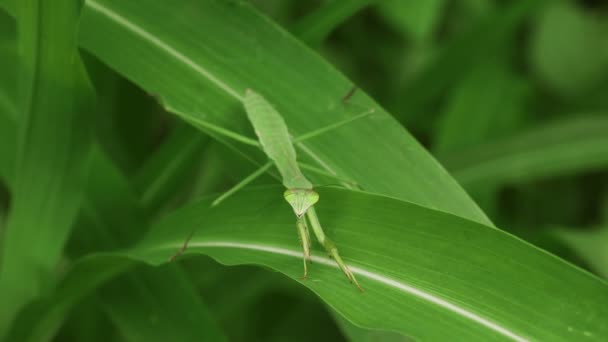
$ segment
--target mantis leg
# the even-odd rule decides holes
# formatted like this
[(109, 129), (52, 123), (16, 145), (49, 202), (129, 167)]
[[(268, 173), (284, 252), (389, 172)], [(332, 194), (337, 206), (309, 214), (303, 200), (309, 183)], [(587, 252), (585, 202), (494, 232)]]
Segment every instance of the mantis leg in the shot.
[(310, 247), (310, 238), (308, 230), (308, 227), (304, 218), (298, 218), (296, 225), (297, 225), (298, 233), (303, 249), (303, 255), (304, 273), (301, 279), (307, 279), (307, 262), (311, 260)]
[(341, 127), (355, 121), (368, 116), (375, 112), (374, 107), (364, 112), (354, 116), (337, 122), (301, 135), (293, 139), (293, 143), (298, 143), (328, 132)]
[(353, 85), (349, 91), (343, 96), (342, 101), (342, 102), (346, 104), (355, 93), (358, 88), (358, 86), (357, 85)]
[[(273, 164), (272, 162), (268, 162), (261, 167), (250, 175), (224, 193), (214, 201), (211, 205), (212, 207), (217, 205), (224, 200), (248, 184), (267, 171)], [(184, 253), (188, 246), (188, 244), (194, 233), (191, 233), (187, 238), (180, 250), (169, 259), (169, 263), (173, 261)]]
[(191, 232), (182, 246), (178, 252), (169, 258), (169, 262), (173, 262), (176, 258), (180, 256), (184, 253), (188, 246), (188, 244), (192, 237), (194, 233), (195, 232)]
[[(224, 200), (248, 184), (254, 180), (268, 170), (272, 166), (272, 162), (268, 162), (261, 167), (257, 170), (227, 191), (215, 200), (211, 205), (212, 207), (217, 205)], [(194, 234), (192, 232), (187, 238), (180, 250), (169, 259), (169, 263), (173, 261), (184, 253), (188, 246), (188, 244)]]
[(300, 167), (304, 170), (306, 170), (317, 174), (326, 177), (334, 179), (340, 182), (348, 184), (356, 188), (361, 189), (361, 187), (354, 181), (346, 179), (341, 178), (329, 172), (325, 171), (324, 170), (311, 165), (305, 163), (299, 162)]
[(190, 117), (186, 117), (185, 115), (181, 115), (178, 112), (177, 115), (194, 126), (206, 130), (210, 131), (234, 140), (244, 144), (253, 146), (260, 147), (260, 143), (256, 140), (216, 125), (209, 123), (205, 121)]
[(225, 192), (212, 202), (211, 207), (213, 207), (217, 205), (223, 201), (227, 198), (232, 195), (263, 174), (274, 164), (270, 161), (265, 164), (231, 188)]
[(339, 254), (338, 250), (334, 242), (325, 236), (325, 234), (321, 226), (315, 211), (314, 207), (310, 207), (306, 213), (307, 217), (310, 221), (312, 229), (318, 240), (321, 243), (328, 253), (330, 257), (334, 259), (349, 281), (355, 285), (362, 292), (364, 291), (357, 281), (354, 274), (350, 270), (346, 264), (342, 259)]

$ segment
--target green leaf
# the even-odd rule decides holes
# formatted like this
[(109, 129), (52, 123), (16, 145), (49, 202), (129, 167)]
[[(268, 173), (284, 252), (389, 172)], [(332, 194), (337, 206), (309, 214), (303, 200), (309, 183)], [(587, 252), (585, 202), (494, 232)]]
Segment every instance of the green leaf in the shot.
[[(131, 269), (123, 268), (119, 272), (130, 271), (130, 273), (113, 280), (98, 293), (103, 309), (122, 334), (128, 341), (153, 340), (166, 341), (168, 336), (184, 341), (200, 339), (221, 341), (225, 339), (196, 290), (181, 267), (176, 264), (154, 270), (143, 268)], [(91, 180), (86, 192), (88, 208), (84, 212), (78, 235), (93, 236), (90, 250), (104, 250), (132, 244), (148, 228), (147, 219), (135, 193), (131, 190), (128, 182), (104, 155), (96, 153), (93, 160)], [(173, 182), (179, 177), (181, 169), (169, 164), (164, 168), (157, 168), (156, 173), (162, 175), (162, 182)], [(95, 286), (76, 290), (80, 298), (111, 278), (109, 277), (99, 281)], [(150, 158), (157, 160), (167, 154), (163, 148)], [(52, 300), (62, 303), (62, 296), (56, 296)], [(155, 185), (151, 185), (152, 192), (156, 191)], [(105, 236), (110, 242), (103, 243)], [(145, 180), (137, 183), (145, 184)], [(149, 212), (150, 207), (144, 207)]]
[(548, 124), (508, 138), (445, 156), (439, 156), (458, 181), (466, 187), (476, 187), (494, 184), (519, 183), (541, 178), (553, 177), (605, 168), (608, 166), (608, 119), (603, 115), (577, 117), (562, 120)]
[[(340, 101), (352, 86), (343, 76), (296, 40), (243, 3), (206, 0), (196, 3), (179, 0), (168, 9), (166, 3), (148, 0), (138, 3), (110, 0), (87, 1), (83, 15), (80, 44), (104, 62), (136, 83), (149, 93), (158, 95), (167, 109), (199, 128), (214, 125), (252, 136), (252, 131), (241, 105), (242, 95), (247, 88), (255, 89), (274, 105), (285, 119), (292, 134), (298, 136), (353, 116), (353, 108), (377, 108), (375, 115), (301, 145), (302, 155), (344, 178), (354, 180), (367, 191), (389, 195), (486, 223), (488, 219), (459, 186), (417, 142), (393, 119), (360, 90), (351, 100), (352, 106), (344, 106)], [(265, 158), (258, 149), (241, 147), (242, 152), (261, 163)], [(252, 27), (256, 28), (255, 40), (249, 33)], [(161, 22), (157, 21), (158, 16), (166, 18)], [(145, 56), (146, 63), (142, 63), (140, 56)], [(363, 142), (362, 136), (371, 137)], [(300, 77), (305, 72), (307, 79)], [(314, 79), (314, 85), (307, 80)]]
[(20, 69), (15, 66), (19, 65), (19, 60), (16, 47), (16, 29), (15, 20), (0, 10), (0, 73), (2, 76), (2, 80), (0, 83), (0, 110), (9, 114), (13, 117), (17, 115), (16, 95), (17, 71)]
[(451, 94), (447, 107), (439, 121), (435, 134), (433, 149), (437, 155), (443, 156), (490, 141), (510, 134), (522, 120), (525, 113), (524, 103), (527, 96), (530, 92), (530, 85), (510, 74), (503, 64), (493, 61), (483, 64), (472, 70)]
[(510, 2), (498, 7), (488, 15), (481, 18), (475, 22), (471, 29), (449, 41), (423, 71), (410, 81), (402, 93), (407, 95), (400, 99), (399, 108), (405, 121), (414, 126), (420, 120), (422, 115), (428, 113), (424, 108), (437, 99), (442, 93), (473, 68), (491, 58), (501, 53), (512, 44), (512, 39), (523, 22), (541, 8), (545, 0), (520, 0)]
[[(82, 44), (106, 63), (133, 80), (149, 92), (159, 94), (167, 108), (190, 122), (205, 122), (243, 132), (240, 127), (247, 127), (245, 134), (251, 132), (240, 104), (241, 96), (246, 88), (255, 89), (273, 104), (285, 119), (292, 134), (297, 136), (334, 123), (351, 115), (352, 110), (343, 107), (341, 99), (351, 86), (346, 79), (317, 56), (255, 12), (247, 5), (228, 2), (202, 1), (198, 10), (192, 10), (193, 4), (181, 0), (174, 4), (175, 16), (159, 24), (156, 18), (167, 11), (162, 3), (149, 1), (145, 5), (113, 0), (88, 1), (83, 21)], [(405, 199), (484, 222), (488, 220), (462, 190), (413, 138), (409, 135), (385, 112), (378, 110), (376, 116), (354, 123), (302, 145), (303, 153), (326, 168), (348, 179), (353, 179), (366, 190)], [(378, 107), (360, 91), (352, 100), (359, 107), (367, 108)], [(126, 57), (118, 51), (129, 51), (135, 56), (146, 56), (147, 63), (141, 63), (139, 58)], [(261, 153), (252, 148), (243, 150), (263, 161)], [(252, 27), (256, 27), (256, 39), (247, 38)], [(301, 77), (302, 73), (315, 80), (314, 85)], [(383, 138), (360, 141), (360, 136)]]
[[(338, 243), (345, 260), (357, 275), (366, 292), (361, 293), (349, 285), (332, 260), (324, 256), (316, 245), (309, 279), (300, 282), (318, 295), (335, 310), (357, 324), (367, 328), (394, 331), (424, 340), (540, 340), (563, 341), (582, 339), (602, 341), (608, 335), (608, 329), (603, 318), (607, 315), (608, 285), (597, 278), (502, 231), (454, 216), (390, 198), (331, 188), (321, 188), (318, 212), (326, 230)], [(210, 209), (210, 200), (200, 201), (176, 211), (154, 226), (148, 236), (133, 250), (116, 254), (153, 264), (162, 264), (181, 247), (184, 237), (196, 230), (186, 253), (209, 255), (227, 265), (254, 263), (275, 269), (294, 279), (299, 279), (302, 271), (300, 246), (295, 235), (294, 220), (287, 204), (282, 200), (280, 187), (266, 187), (239, 193), (219, 206)], [(82, 262), (80, 269), (86, 280), (86, 261)], [(91, 257), (88, 262), (106, 258), (111, 256)]]
[(16, 35), (15, 21), (5, 13), (0, 10), (0, 74), (2, 78), (0, 82), (0, 181), (8, 182), (12, 181), (17, 138), (17, 133), (15, 127), (15, 122), (18, 112), (16, 106), (16, 90), (17, 76), (16, 74), (18, 62), (17, 48), (15, 39)]
[[(119, 286), (120, 291), (105, 290), (101, 292), (102, 303), (115, 303), (110, 306), (104, 304), (102, 308), (123, 334), (132, 340), (138, 340), (136, 334), (145, 332), (160, 339), (167, 334), (179, 340), (192, 340), (192, 335), (207, 336), (213, 341), (224, 339), (191, 283), (185, 281), (185, 274), (181, 268), (175, 265), (151, 272), (147, 269), (133, 269), (134, 264), (121, 258), (91, 258), (84, 257), (75, 263), (59, 285), (46, 296), (28, 307), (11, 330), (10, 340), (27, 341), (51, 340), (68, 313), (81, 299), (95, 291), (98, 287), (111, 281), (110, 286)], [(90, 181), (87, 186), (83, 208), (71, 244), (76, 247), (76, 254), (81, 254), (93, 250), (107, 250), (132, 243), (147, 227), (142, 211), (124, 178), (97, 148), (93, 150)], [(170, 314), (187, 312), (197, 318), (174, 321), (168, 319), (148, 320), (149, 313)], [(131, 270), (129, 275), (113, 280), (117, 276)], [(136, 314), (137, 309), (148, 312)], [(184, 310), (184, 303), (188, 303), (188, 309)], [(142, 287), (148, 296), (143, 296)]]
[(411, 37), (417, 42), (424, 42), (430, 40), (439, 23), (439, 20), (447, 1), (443, 0), (412, 1), (390, 0), (385, 0), (378, 6), (381, 12), (393, 26), (397, 28), (407, 36)]
[(14, 178), (13, 169), (15, 162), (15, 155), (17, 136), (15, 129), (15, 123), (9, 112), (0, 112), (0, 181), (8, 183)]
[[(590, 334), (600, 341), (607, 331), (596, 319), (607, 314), (599, 304), (606, 298), (605, 284), (567, 264), (501, 232), (442, 212), (446, 212), (488, 224), (488, 220), (452, 179), (387, 113), (378, 110), (379, 114), (308, 142), (300, 154), (360, 184), (365, 190), (419, 203), (422, 207), (372, 195), (332, 190), (323, 191), (318, 211), (329, 235), (336, 240), (347, 262), (354, 264), (367, 291), (363, 296), (352, 289), (326, 258), (317, 258), (313, 269), (316, 278), (305, 283), (342, 314), (369, 328), (394, 330), (421, 338), (503, 339), (506, 334), (549, 340), (580, 338)], [(379, 107), (359, 91), (346, 106), (339, 101), (352, 85), (315, 54), (242, 2), (224, 1), (129, 2), (114, 0), (88, 0), (81, 44), (108, 65), (129, 78), (150, 93), (158, 94), (168, 109), (201, 129), (214, 125), (254, 136), (240, 103), (245, 88), (255, 88), (279, 110), (295, 137), (353, 115), (353, 108)], [(209, 230), (192, 240), (199, 245), (191, 251), (209, 253), (226, 263), (255, 263), (270, 266), (294, 278), (301, 276), (301, 258), (290, 211), (277, 188), (244, 193), (223, 204), (217, 211), (208, 211), (206, 201), (177, 212), (155, 228), (155, 234), (136, 251), (146, 262), (162, 262), (180, 247), (189, 230), (202, 227)], [(489, 41), (510, 35), (536, 6), (523, 0), (504, 13), (487, 21), (498, 19), (497, 35), (482, 36)], [(465, 48), (450, 67), (452, 71), (463, 67), (457, 62), (478, 63)], [(434, 79), (427, 88), (406, 94), (433, 100)], [(437, 71), (440, 92), (455, 80)], [(266, 159), (258, 150), (243, 148), (243, 153), (258, 162)], [(371, 279), (369, 271), (397, 281), (384, 283)], [(219, 240), (230, 244), (212, 247), (200, 244)], [(526, 282), (513, 281), (523, 273)], [(141, 255), (143, 248), (150, 248), (150, 255)], [(260, 252), (259, 245), (273, 247)]]
[(304, 17), (294, 25), (292, 32), (302, 40), (312, 46), (317, 46), (339, 25), (362, 9), (373, 4), (379, 0), (351, 0), (345, 1), (336, 0), (327, 2), (310, 14)]
[(151, 97), (135, 85), (129, 82), (90, 55), (85, 53), (87, 68), (95, 85), (99, 101), (96, 110), (104, 115), (98, 115), (94, 123), (95, 129), (95, 135), (100, 144), (108, 154), (127, 175), (132, 175), (153, 151), (167, 126), (166, 114)]
[(64, 319), (67, 313), (78, 301), (104, 283), (133, 267), (135, 263), (118, 257), (105, 257), (103, 258), (84, 258), (75, 264), (52, 292), (52, 296), (46, 296), (39, 299), (24, 308), (15, 321), (6, 340), (11, 341), (20, 341), (35, 342), (51, 340)]
[(211, 314), (181, 267), (177, 265), (169, 265), (161, 268), (139, 268), (133, 273), (119, 277), (101, 289), (100, 295), (102, 306), (119, 330), (126, 341), (217, 341), (222, 341), (226, 340)]
[(90, 138), (87, 119), (84, 115), (91, 110), (92, 92), (77, 51), (77, 26), (81, 5), (80, 1), (64, 1), (53, 3), (29, 0), (20, 2), (18, 25), (21, 66), (19, 70), (20, 92), (17, 107), (20, 112), (18, 151), (12, 204), (7, 228), (3, 238), (2, 263), (0, 278), (0, 302), (4, 303), (0, 314), (0, 337), (4, 335), (16, 312), (26, 303), (40, 294), (46, 284), (53, 280), (53, 272), (60, 258), (64, 244), (79, 208), (86, 171), (86, 163)]
[(574, 250), (596, 273), (608, 280), (608, 250), (606, 247), (608, 244), (608, 227), (599, 227), (601, 228), (588, 229), (584, 230), (580, 229), (554, 229), (552, 233)]
[(178, 124), (171, 132), (162, 145), (141, 167), (132, 178), (132, 186), (140, 193), (142, 206), (156, 213), (161, 206), (165, 205), (183, 190), (191, 188), (197, 169), (196, 165), (199, 161), (204, 146), (210, 141), (202, 133), (185, 124)]
[[(191, 340), (193, 334), (200, 337), (205, 336), (214, 341), (224, 340), (217, 327), (212, 326), (213, 320), (205, 316), (206, 308), (190, 284), (184, 281), (184, 272), (178, 267), (172, 267), (155, 275), (140, 269), (128, 276), (128, 281), (121, 284), (119, 293), (104, 292), (104, 300), (111, 302), (119, 300), (120, 305), (104, 306), (106, 312), (119, 326), (124, 335), (130, 336), (142, 330), (141, 324), (150, 323), (144, 330), (150, 334), (159, 337), (168, 334), (180, 340)], [(120, 173), (98, 149), (93, 149), (91, 173), (86, 190), (86, 195), (74, 239), (78, 254), (83, 254), (85, 250), (96, 250), (122, 246), (138, 237), (146, 227), (137, 199)], [(63, 322), (67, 314), (84, 296), (97, 289), (99, 285), (130, 269), (133, 264), (122, 262), (102, 262), (102, 265), (85, 270), (95, 272), (95, 277), (88, 278), (89, 282), (71, 282), (71, 276), (79, 274), (78, 263), (64, 281), (72, 286), (54, 289), (54, 295), (36, 302), (25, 310), (11, 329), (9, 340), (30, 341), (50, 340)], [(175, 149), (187, 141), (197, 146), (205, 139), (199, 134), (192, 134), (194, 130), (179, 126), (170, 140), (170, 146), (163, 146), (150, 160), (151, 165), (146, 165), (134, 178), (144, 194), (143, 204), (148, 207), (160, 204), (167, 184), (175, 184), (177, 177), (183, 183), (181, 175), (184, 171), (183, 161), (191, 158), (196, 149), (185, 148)], [(183, 312), (183, 303), (188, 303), (188, 312), (198, 319), (173, 321), (162, 319), (153, 322), (140, 319), (149, 316), (148, 312), (167, 313)], [(15, 131), (16, 124), (11, 116), (1, 112), (0, 120), (6, 120), (6, 126), (0, 127), (10, 133)], [(162, 308), (159, 302), (151, 302), (140, 296), (143, 286), (153, 298), (165, 298)], [(8, 147), (14, 147), (16, 138), (13, 133), (1, 137)], [(2, 157), (3, 166), (13, 168), (13, 161)], [(137, 308), (149, 311), (140, 315), (128, 316)], [(118, 322), (118, 318), (127, 317), (132, 319)], [(8, 178), (9, 186), (13, 179)], [(172, 163), (165, 163), (168, 158)], [(179, 290), (174, 287), (180, 285)]]
[(411, 342), (413, 339), (395, 332), (374, 330), (364, 329), (354, 325), (339, 315), (335, 314), (334, 316), (341, 328), (345, 336), (347, 336), (349, 341), (354, 342), (371, 342), (375, 341), (392, 342)]
[(604, 18), (586, 13), (572, 2), (564, 1), (558, 1), (547, 7), (538, 20), (530, 42), (529, 57), (531, 64), (535, 71), (547, 85), (559, 93), (567, 96), (583, 94), (588, 91), (592, 91), (600, 82), (608, 80), (608, 43), (606, 39), (608, 28)]
[[(201, 339), (217, 341), (221, 341), (225, 339), (193, 285), (188, 279), (182, 268), (176, 264), (156, 270), (139, 268), (130, 274), (114, 280), (100, 292), (102, 306), (108, 315), (128, 341), (154, 340), (165, 341), (171, 338), (184, 341)], [(147, 228), (144, 220), (134, 200), (135, 196), (129, 190), (126, 182), (111, 165), (96, 168), (100, 172), (95, 179), (104, 179), (108, 174), (112, 175), (109, 183), (96, 185), (97, 190), (87, 193), (95, 200), (93, 208), (98, 208), (95, 216), (107, 220), (118, 212), (122, 214), (117, 222), (108, 222), (103, 228), (106, 232), (116, 237), (124, 235), (123, 231), (131, 231), (131, 236), (137, 237)], [(184, 169), (180, 166), (181, 158), (177, 158), (177, 165), (169, 163), (165, 167), (152, 169), (147, 167), (136, 183), (149, 185), (142, 189), (144, 194), (150, 194), (148, 198), (155, 201), (143, 201), (147, 209), (159, 202), (157, 194), (162, 183), (174, 183)], [(153, 163), (166, 157), (167, 150), (161, 148), (151, 159)], [(148, 178), (155, 171), (157, 175), (156, 182), (148, 183)], [(187, 146), (181, 152), (188, 156), (193, 152)], [(203, 140), (197, 138), (193, 142), (196, 147)], [(107, 159), (101, 159), (99, 163), (108, 164)], [(179, 133), (189, 132), (178, 128)], [(112, 198), (107, 198), (110, 192)], [(125, 207), (131, 210), (124, 211)]]
[[(519, 127), (524, 120), (526, 113), (524, 105), (531, 92), (531, 87), (524, 81), (510, 73), (504, 60), (500, 58), (491, 60), (474, 68), (454, 89), (449, 96), (447, 105), (438, 121), (438, 125), (434, 131), (433, 150), (440, 160), (447, 158), (449, 160), (453, 154), (457, 156), (461, 152), (510, 135)], [(498, 204), (497, 187), (484, 186), (482, 187), (468, 187), (467, 190), (490, 217), (496, 218)]]

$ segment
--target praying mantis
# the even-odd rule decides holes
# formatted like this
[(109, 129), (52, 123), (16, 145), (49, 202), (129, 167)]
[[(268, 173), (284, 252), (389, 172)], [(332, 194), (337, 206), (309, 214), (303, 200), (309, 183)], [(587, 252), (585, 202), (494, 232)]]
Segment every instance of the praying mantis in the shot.
[[(258, 139), (257, 141), (223, 129), (214, 129), (214, 126), (208, 127), (218, 133), (238, 141), (259, 146), (270, 160), (257, 170), (220, 196), (211, 205), (216, 206), (228, 197), (267, 171), (274, 165), (278, 170), (286, 189), (283, 195), (285, 200), (290, 204), (296, 217), (296, 227), (302, 245), (303, 253), (304, 274), (301, 279), (306, 279), (308, 275), (308, 267), (307, 263), (311, 261), (311, 241), (308, 227), (309, 223), (319, 243), (323, 246), (330, 257), (334, 259), (349, 281), (355, 285), (359, 290), (363, 291), (355, 277), (341, 257), (335, 243), (326, 236), (316, 213), (314, 206), (319, 200), (319, 194), (314, 191), (312, 183), (307, 179), (300, 169), (296, 156), (294, 144), (327, 132), (364, 117), (374, 112), (373, 109), (339, 122), (303, 135), (297, 138), (292, 138), (289, 133), (288, 128), (283, 118), (275, 108), (261, 95), (248, 88), (242, 101), (249, 120), (253, 127)], [(353, 94), (356, 88), (352, 88), (342, 100), (346, 102)], [(182, 248), (171, 260), (183, 253), (187, 246), (189, 237)], [(308, 170), (315, 171), (314, 167)]]

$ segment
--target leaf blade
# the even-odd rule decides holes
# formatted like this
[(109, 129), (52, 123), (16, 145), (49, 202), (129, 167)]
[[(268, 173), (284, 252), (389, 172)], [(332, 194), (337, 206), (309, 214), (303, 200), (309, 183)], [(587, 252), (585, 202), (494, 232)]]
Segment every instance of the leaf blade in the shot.
[(519, 183), (536, 179), (566, 175), (587, 170), (605, 168), (608, 164), (608, 139), (605, 133), (608, 128), (608, 120), (602, 115), (588, 115), (555, 121), (513, 136), (504, 138), (492, 143), (472, 148), (446, 156), (440, 157), (458, 180), (467, 187), (480, 186), (485, 186), (489, 184), (506, 184)]
[[(246, 135), (251, 131), (240, 108), (241, 93), (248, 88), (254, 88), (266, 97), (284, 117), (292, 134), (299, 135), (339, 121), (350, 114), (350, 110), (342, 106), (340, 99), (351, 87), (350, 82), (300, 43), (256, 13), (247, 4), (226, 2), (204, 1), (197, 4), (183, 1), (175, 3), (175, 15), (160, 23), (155, 18), (168, 12), (161, 3), (148, 1), (145, 6), (111, 0), (88, 1), (83, 21), (81, 44), (99, 58), (151, 93), (159, 95), (167, 109), (190, 122), (205, 122), (230, 129)], [(390, 195), (488, 223), (488, 219), (459, 186), (431, 156), (385, 112), (378, 110), (373, 118), (362, 119), (344, 128), (301, 145), (308, 158), (316, 161), (330, 172), (352, 179), (368, 191)], [(378, 106), (360, 91), (352, 100), (359, 106), (371, 108)], [(147, 63), (141, 63), (133, 56), (126, 57), (112, 51), (128, 51), (147, 56)], [(350, 145), (361, 136), (378, 137), (369, 144)], [(303, 69), (318, 82), (313, 86), (300, 76)], [(256, 156), (258, 163), (263, 159), (258, 150), (242, 148), (245, 153)], [(254, 40), (247, 34), (253, 26), (259, 34)], [(369, 165), (386, 166), (371, 169)], [(210, 36), (204, 32), (216, 32)], [(355, 147), (357, 154), (350, 153)], [(332, 144), (332, 149), (323, 148)], [(201, 93), (209, 95), (202, 98)]]
[(14, 200), (3, 242), (3, 254), (0, 278), (0, 299), (6, 306), (0, 317), (0, 337), (5, 334), (16, 313), (26, 303), (40, 294), (43, 284), (53, 278), (52, 271), (61, 256), (63, 246), (79, 208), (82, 185), (85, 181), (87, 156), (89, 143), (88, 126), (84, 114), (90, 107), (93, 95), (77, 51), (76, 33), (81, 5), (80, 1), (74, 0), (52, 5), (43, 1), (20, 1), (18, 26), (21, 63), (19, 79), (23, 82), (20, 88), (18, 107), (22, 113), (20, 120), (18, 150), (15, 169)]
[[(605, 327), (599, 323), (585, 326), (582, 317), (567, 316), (576, 313), (598, 317), (604, 309), (596, 299), (608, 296), (608, 287), (600, 280), (499, 230), (474, 223), (457, 217), (388, 198), (343, 190), (322, 188), (318, 211), (328, 232), (340, 245), (343, 256), (367, 291), (363, 296), (347, 285), (331, 260), (319, 255), (319, 248), (312, 252), (316, 256), (309, 274), (310, 280), (303, 283), (350, 320), (367, 328), (397, 331), (418, 338), (441, 338), (459, 336), (463, 338), (501, 339), (508, 338), (566, 340), (589, 330), (597, 339), (606, 334)], [(152, 229), (151, 234), (129, 254), (134, 258), (155, 264), (161, 263), (179, 247), (183, 236), (196, 227), (201, 227), (190, 241), (189, 253), (205, 253), (228, 265), (252, 262), (276, 269), (295, 279), (299, 279), (301, 253), (292, 229), (293, 222), (286, 204), (275, 194), (278, 188), (264, 188), (243, 192), (213, 210), (206, 211), (205, 200), (177, 211)], [(571, 288), (586, 288), (585, 293), (594, 293), (589, 297), (574, 299)], [(576, 332), (568, 331), (566, 322), (577, 322)], [(528, 280), (524, 283), (512, 279), (516, 273)], [(255, 201), (256, 205), (245, 208), (241, 204)], [(460, 324), (467, 324), (466, 332), (456, 328)], [(408, 241), (409, 248), (403, 250), (401, 241)], [(563, 305), (582, 307), (563, 310)], [(234, 213), (229, 220), (223, 210)], [(437, 322), (444, 322), (444, 330), (438, 328)], [(235, 207), (240, 208), (238, 215), (234, 214)]]

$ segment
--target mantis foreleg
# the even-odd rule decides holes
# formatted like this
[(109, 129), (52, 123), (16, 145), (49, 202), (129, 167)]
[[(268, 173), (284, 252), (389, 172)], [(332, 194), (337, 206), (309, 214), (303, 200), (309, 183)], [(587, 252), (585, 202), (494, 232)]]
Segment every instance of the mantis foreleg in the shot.
[(306, 215), (310, 222), (313, 231), (318, 240), (323, 246), (331, 258), (332, 257), (334, 259), (349, 281), (355, 285), (362, 292), (364, 291), (357, 281), (354, 274), (350, 270), (346, 264), (342, 259), (339, 254), (338, 250), (335, 244), (328, 238), (326, 236), (321, 226), (315, 211), (314, 207), (310, 207), (307, 212)]

